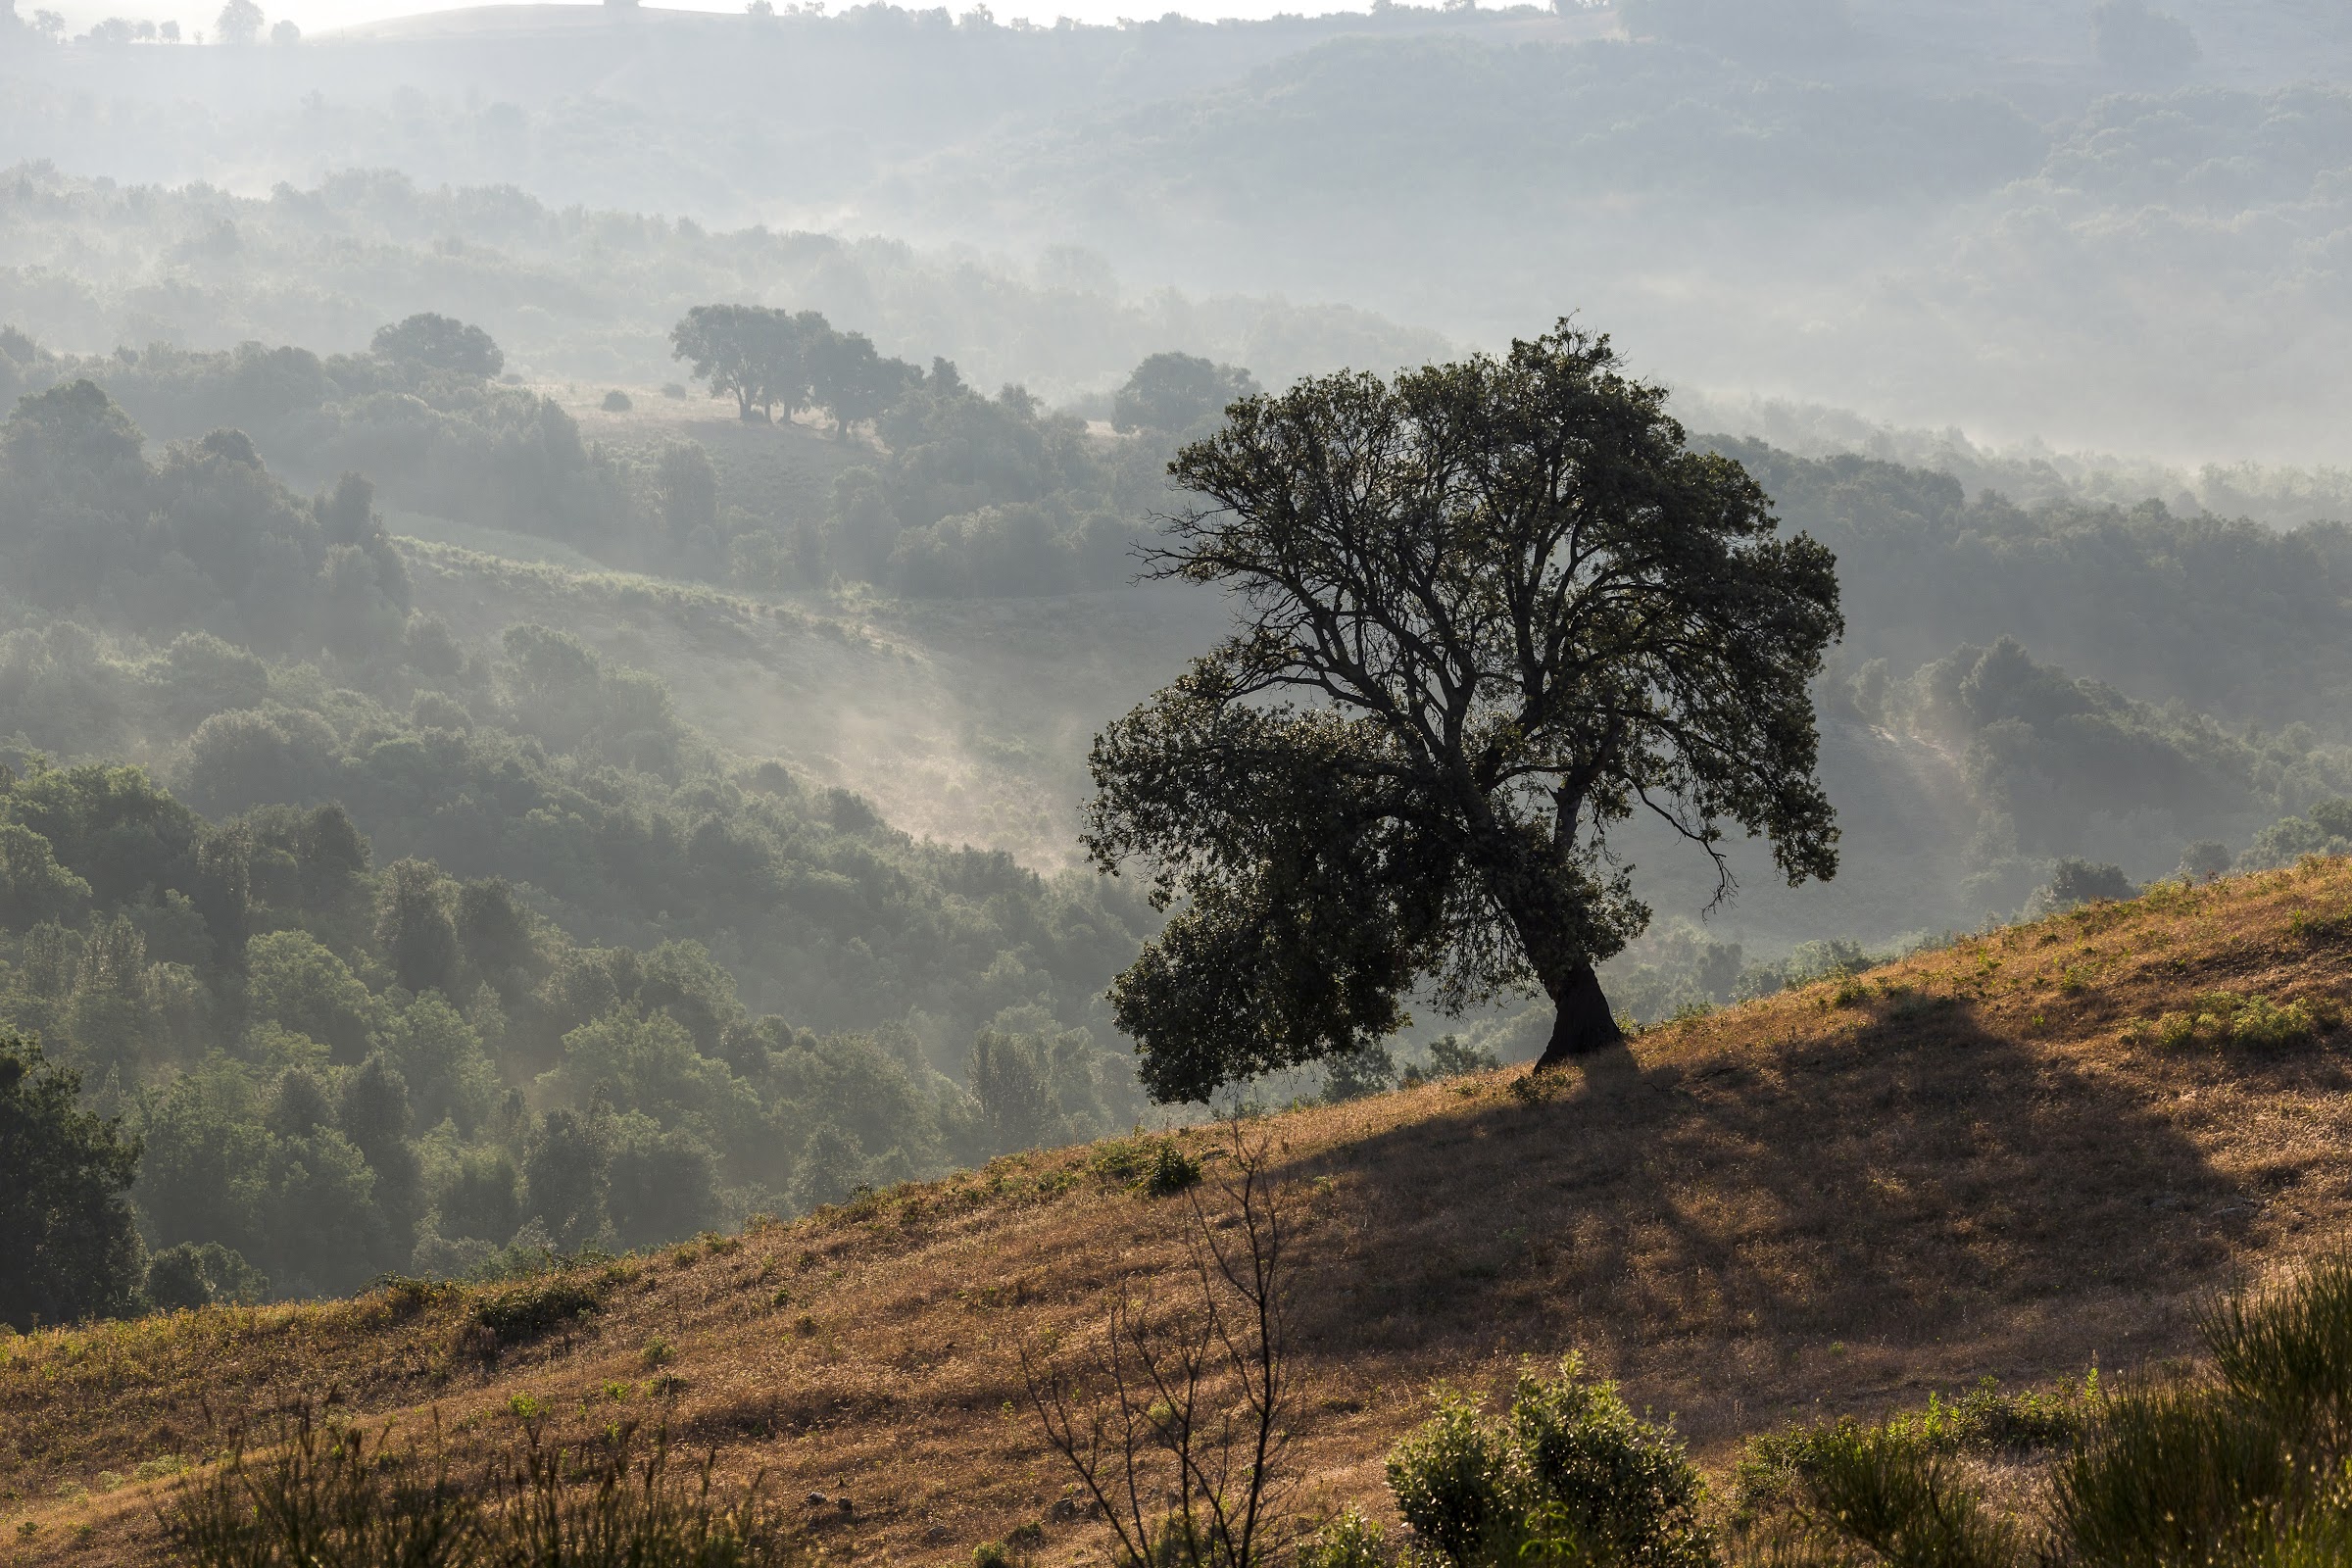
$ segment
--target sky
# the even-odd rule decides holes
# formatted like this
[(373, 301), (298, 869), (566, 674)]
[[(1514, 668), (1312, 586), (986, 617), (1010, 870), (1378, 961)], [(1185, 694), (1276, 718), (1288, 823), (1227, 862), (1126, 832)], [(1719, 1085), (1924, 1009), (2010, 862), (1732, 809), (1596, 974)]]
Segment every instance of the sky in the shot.
[[(1319, 14), (1365, 10), (1365, 4), (1339, 0), (989, 0), (1000, 23), (1023, 19), (1046, 25), (1062, 16), (1087, 24), (1110, 24), (1122, 16), (1156, 17), (1173, 10), (1197, 19), (1262, 18), (1285, 12)], [(468, 9), (478, 0), (259, 0), (270, 23), (289, 18), (307, 34), (326, 33), (338, 27), (433, 11)], [(17, 0), (22, 16), (42, 8), (59, 11), (73, 31), (81, 31), (106, 16), (121, 16), (131, 20), (177, 21), (185, 36), (211, 33), (220, 0)], [(743, 0), (662, 0), (661, 9), (735, 12), (743, 9)], [(893, 0), (913, 10), (938, 2), (958, 13), (969, 9), (973, 0)], [(776, 0), (780, 11), (792, 0)]]

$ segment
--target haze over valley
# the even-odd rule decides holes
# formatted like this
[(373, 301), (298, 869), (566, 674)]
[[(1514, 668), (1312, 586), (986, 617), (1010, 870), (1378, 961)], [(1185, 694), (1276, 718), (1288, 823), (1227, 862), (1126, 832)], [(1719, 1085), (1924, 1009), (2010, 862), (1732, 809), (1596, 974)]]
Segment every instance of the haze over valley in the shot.
[[(439, 1530), (446, 1568), (564, 1557), (597, 1530), (705, 1565), (881, 1556), (975, 1568), (1503, 1568), (1542, 1555), (1562, 1564), (2281, 1565), (2347, 1560), (2352, 1504), (2273, 1457), (2351, 1458), (2352, 1363), (2323, 1345), (2294, 1389), (2245, 1360), (2259, 1333), (2318, 1334), (2352, 1284), (2328, 1241), (2351, 1181), (2342, 856), (2352, 855), (2352, 12), (2317, 0), (1558, 0), (1270, 16), (998, 16), (883, 3), (58, 11), (0, 0), (0, 1561), (297, 1561), (293, 1518), (316, 1502), (333, 1551)], [(2214, 1498), (2187, 1459), (2130, 1445), (2188, 1409), (2242, 1501), (2148, 1546), (2118, 1497)], [(659, 1445), (710, 1454), (698, 1493)]]

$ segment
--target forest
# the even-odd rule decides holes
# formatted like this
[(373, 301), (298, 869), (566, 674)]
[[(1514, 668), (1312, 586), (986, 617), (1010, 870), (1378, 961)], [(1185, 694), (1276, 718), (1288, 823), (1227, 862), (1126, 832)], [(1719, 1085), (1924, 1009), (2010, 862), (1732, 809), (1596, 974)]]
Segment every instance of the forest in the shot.
[[(1163, 506), (1165, 456), (1257, 387), (1250, 372), (1170, 351), (1144, 359), (1095, 426), (1012, 387), (985, 395), (942, 356), (918, 369), (813, 313), (681, 317), (678, 419), (702, 400), (756, 446), (585, 435), (606, 414), (503, 379), (503, 351), (482, 329), (429, 314), (383, 326), (365, 353), (321, 356), (296, 345), (63, 355), (13, 329), (0, 342), (20, 402), (0, 433), (0, 736), (7, 737), (6, 1017), (141, 1140), (140, 1229), (155, 1255), (195, 1247), (249, 1295), (345, 1292), (383, 1271), (466, 1272), (517, 1249), (640, 1246), (1132, 1123), (1148, 1106), (1102, 991), (1158, 922), (1135, 886), (906, 834), (855, 793), (681, 718), (665, 676), (537, 618), (467, 636), (417, 599), (418, 544), (390, 532), (383, 509), (558, 544), (601, 567), (710, 582), (742, 615), (840, 637), (824, 611), (859, 594), (1052, 607), (1057, 594), (1121, 592)], [(1850, 612), (1845, 639), (1815, 692), (1848, 833), (1907, 836), (1813, 906), (1741, 906), (1736, 934), (1699, 918), (1697, 886), (1611, 969), (1621, 1008), (1639, 1022), (1774, 991), (1934, 934), (2172, 873), (2285, 863), (2352, 834), (2352, 752), (2328, 717), (2345, 686), (2347, 533), (2059, 499), (2024, 508), (1929, 470), (1720, 438), (1795, 526), (1835, 552)], [(1345, 1096), (1455, 1063), (1527, 1052), (1528, 1017), (1501, 1012), (1258, 1092)]]
[(779, 1568), (827, 1562), (1017, 1568), (2312, 1568), (2352, 1559), (2352, 476), (2336, 413), (2352, 388), (2352, 12), (2308, 0), (1350, 0), (1316, 16), (1223, 0), (1154, 17), (792, 0), (496, 5), (406, 0), (0, 0), (0, 1567)]

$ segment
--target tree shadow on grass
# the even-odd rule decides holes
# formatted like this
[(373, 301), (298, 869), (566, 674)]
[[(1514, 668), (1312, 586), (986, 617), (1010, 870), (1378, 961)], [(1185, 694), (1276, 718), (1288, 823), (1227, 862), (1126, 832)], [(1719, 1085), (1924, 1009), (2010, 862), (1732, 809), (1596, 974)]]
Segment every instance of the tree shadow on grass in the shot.
[(2135, 1087), (1985, 1029), (1968, 1003), (1907, 1001), (1858, 1010), (1836, 1036), (1645, 1065), (1623, 1050), (1451, 1115), (1435, 1114), (1348, 1146), (1318, 1167), (1343, 1178), (1362, 1212), (1349, 1255), (1319, 1257), (1299, 1322), (1308, 1354), (1377, 1353), (1452, 1341), (1464, 1354), (1609, 1346), (1615, 1363), (1698, 1398), (1780, 1404), (1819, 1385), (1818, 1354), (1865, 1346), (1879, 1359), (1858, 1384), (1901, 1382), (1903, 1364), (2036, 1375), (2178, 1348), (2182, 1303), (2219, 1283), (2237, 1228), (2235, 1190)]

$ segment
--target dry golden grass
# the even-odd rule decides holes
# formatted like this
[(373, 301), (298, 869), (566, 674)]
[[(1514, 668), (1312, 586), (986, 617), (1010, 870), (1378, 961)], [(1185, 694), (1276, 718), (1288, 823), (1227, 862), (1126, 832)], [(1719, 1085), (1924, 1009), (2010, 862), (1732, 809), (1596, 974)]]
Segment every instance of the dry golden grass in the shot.
[[(2082, 910), (1644, 1035), (1624, 1055), (1543, 1081), (1517, 1069), (1257, 1122), (1287, 1175), (1298, 1233), (1297, 1453), (1306, 1506), (1384, 1502), (1380, 1457), (1424, 1412), (1433, 1381), (1489, 1385), (1529, 1356), (1581, 1348), (1721, 1469), (1745, 1434), (1818, 1412), (1876, 1414), (1989, 1374), (2019, 1383), (2182, 1354), (2189, 1309), (2215, 1287), (2278, 1268), (2342, 1237), (2352, 1177), (2352, 1030), (2288, 1049), (2159, 1045), (2154, 1020), (2217, 990), (2317, 1004), (2352, 996), (2352, 862), (2330, 861)], [(739, 1239), (632, 1259), (610, 1270), (603, 1313), (579, 1334), (488, 1362), (466, 1350), (467, 1298), (204, 1312), (0, 1343), (0, 1561), (136, 1562), (152, 1548), (155, 1483), (80, 1493), (167, 1453), (202, 1453), (228, 1423), (298, 1392), (356, 1415), (495, 1435), (520, 1395), (582, 1426), (652, 1415), (730, 1476), (764, 1471), (777, 1497), (848, 1494), (856, 1507), (808, 1517), (831, 1556), (946, 1564), (1018, 1525), (1045, 1518), (1048, 1563), (1097, 1554), (1097, 1526), (1050, 1521), (1064, 1487), (1021, 1402), (1020, 1344), (1093, 1324), (1107, 1290), (1140, 1291), (1182, 1258), (1191, 1207), (1124, 1191), (1075, 1150), (1023, 1156)]]

